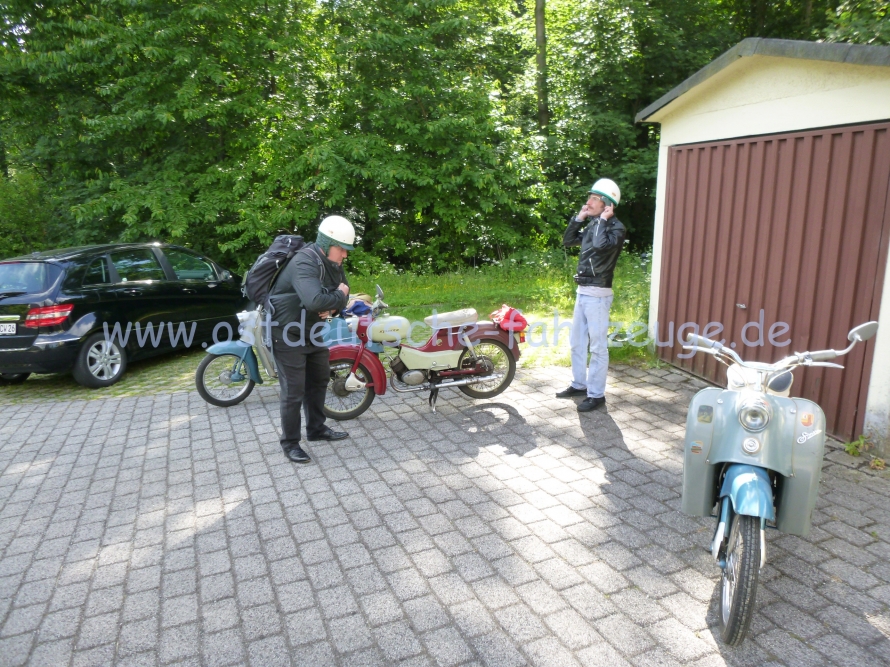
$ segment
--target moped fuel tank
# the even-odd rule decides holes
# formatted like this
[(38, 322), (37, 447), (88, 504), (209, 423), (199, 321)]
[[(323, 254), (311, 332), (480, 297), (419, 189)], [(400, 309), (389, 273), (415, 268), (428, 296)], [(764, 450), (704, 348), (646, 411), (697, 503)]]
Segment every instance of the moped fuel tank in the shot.
[(371, 341), (378, 342), (393, 342), (402, 343), (407, 341), (410, 329), (410, 323), (408, 319), (404, 317), (393, 315), (385, 315), (376, 319), (368, 328), (368, 336)]

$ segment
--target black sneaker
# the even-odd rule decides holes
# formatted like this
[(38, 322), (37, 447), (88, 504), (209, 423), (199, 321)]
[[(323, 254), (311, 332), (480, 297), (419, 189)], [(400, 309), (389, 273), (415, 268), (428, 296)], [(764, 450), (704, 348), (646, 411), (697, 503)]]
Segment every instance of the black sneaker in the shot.
[(588, 397), (577, 406), (578, 412), (586, 412), (594, 410), (605, 404), (605, 397), (593, 398), (595, 397)]
[(570, 385), (567, 389), (561, 391), (556, 393), (556, 398), (570, 398), (576, 396), (582, 395), (586, 395), (586, 389), (577, 389)]

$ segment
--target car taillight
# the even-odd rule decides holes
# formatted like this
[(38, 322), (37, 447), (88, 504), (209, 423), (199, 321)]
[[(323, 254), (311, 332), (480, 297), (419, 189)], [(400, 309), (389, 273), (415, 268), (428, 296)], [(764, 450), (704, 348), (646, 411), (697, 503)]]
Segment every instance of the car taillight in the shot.
[(59, 325), (65, 322), (73, 309), (73, 304), (64, 304), (30, 309), (26, 316), (24, 326), (28, 328), (37, 328), (43, 326), (50, 326)]

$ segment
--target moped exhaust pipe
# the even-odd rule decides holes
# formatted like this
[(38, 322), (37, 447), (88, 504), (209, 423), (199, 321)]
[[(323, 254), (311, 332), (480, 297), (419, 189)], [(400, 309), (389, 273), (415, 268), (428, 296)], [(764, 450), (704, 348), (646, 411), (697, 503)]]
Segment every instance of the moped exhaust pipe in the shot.
[[(436, 385), (435, 388), (440, 389), (481, 383), (502, 378), (505, 374), (499, 373), (466, 379), (446, 381)], [(394, 373), (390, 379), (390, 384), (393, 390), (400, 393), (406, 393), (430, 390), (434, 387), (431, 383), (425, 383), (407, 388), (400, 388), (395, 385), (396, 379)]]

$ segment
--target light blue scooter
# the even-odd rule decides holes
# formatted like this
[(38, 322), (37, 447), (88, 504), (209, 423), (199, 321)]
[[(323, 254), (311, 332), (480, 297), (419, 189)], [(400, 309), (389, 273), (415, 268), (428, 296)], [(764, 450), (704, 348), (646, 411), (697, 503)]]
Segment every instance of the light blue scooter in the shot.
[[(196, 387), (199, 393), (208, 403), (220, 407), (228, 407), (238, 404), (248, 397), (256, 384), (264, 384), (260, 369), (260, 363), (270, 381), (277, 381), (278, 373), (268, 336), (269, 329), (265, 313), (261, 307), (256, 310), (239, 312), (237, 316), (239, 320), (239, 338), (216, 343), (207, 348), (207, 354), (198, 367), (196, 373)], [(348, 329), (346, 321), (341, 318), (330, 318), (320, 333), (321, 343), (330, 347), (342, 344), (355, 344), (353, 334)]]
[(875, 335), (879, 323), (870, 321), (849, 331), (847, 349), (796, 353), (773, 364), (743, 361), (733, 350), (717, 342), (691, 333), (684, 348), (708, 353), (727, 366), (727, 389), (707, 388), (697, 393), (690, 403), (686, 426), (682, 502), (682, 512), (694, 516), (713, 516), (716, 508), (717, 524), (711, 546), (712, 555), (722, 569), (720, 604), (721, 635), (726, 644), (739, 645), (746, 635), (753, 612), (759, 571), (766, 562), (766, 527), (806, 538), (810, 531), (812, 514), (817, 499), (825, 442), (825, 417), (819, 405), (804, 398), (789, 398), (793, 369), (800, 366), (844, 367), (827, 362), (850, 352), (856, 344)]

